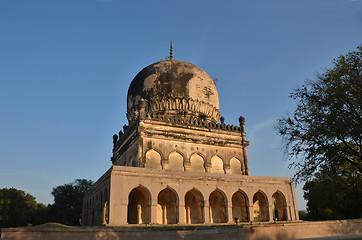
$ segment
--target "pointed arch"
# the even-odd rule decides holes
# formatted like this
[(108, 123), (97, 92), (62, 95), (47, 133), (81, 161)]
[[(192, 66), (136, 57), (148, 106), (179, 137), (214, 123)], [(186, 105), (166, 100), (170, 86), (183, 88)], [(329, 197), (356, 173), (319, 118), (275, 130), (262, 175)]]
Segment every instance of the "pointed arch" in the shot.
[(145, 155), (145, 168), (157, 169), (161, 169), (161, 154), (157, 151), (155, 149), (151, 149), (147, 151)]
[(241, 164), (240, 160), (235, 157), (232, 157), (230, 160), (230, 170), (231, 174), (242, 174), (241, 165)]
[(176, 191), (170, 187), (167, 187), (159, 192), (157, 200), (158, 201), (157, 212), (157, 223), (164, 224), (177, 224), (178, 222), (178, 197)]
[(269, 221), (269, 211), (268, 206), (269, 206), (266, 195), (263, 191), (260, 190), (254, 194), (253, 199), (253, 210), (254, 220), (259, 222), (268, 221)]
[(200, 154), (196, 153), (195, 153), (191, 155), (190, 159), (191, 167), (191, 171), (196, 172), (205, 172), (204, 159)]
[(202, 194), (198, 189), (194, 188), (190, 190), (185, 194), (185, 215), (186, 223), (189, 224), (199, 224), (204, 222), (204, 199)]
[(278, 220), (285, 221), (287, 220), (287, 207), (286, 200), (283, 193), (281, 191), (277, 190), (272, 196), (273, 200), (273, 212), (274, 216), (272, 216)]
[(225, 194), (220, 189), (216, 189), (210, 194), (209, 199), (210, 223), (226, 223), (227, 221), (227, 200)]
[(132, 189), (129, 194), (128, 199), (128, 203), (127, 222), (130, 224), (145, 224), (150, 223), (150, 211), (151, 199), (151, 195), (149, 191), (146, 187), (140, 185), (137, 187)]
[(249, 210), (248, 203), (249, 201), (245, 192), (239, 190), (235, 192), (232, 197), (232, 209), (233, 219), (237, 218), (240, 222), (248, 222), (250, 218), (249, 219), (248, 208)]
[(218, 156), (216, 155), (211, 158), (211, 172), (214, 173), (225, 173), (223, 164), (224, 166), (223, 160)]
[(180, 171), (184, 171), (184, 158), (182, 154), (177, 151), (174, 151), (170, 153), (168, 157), (168, 163), (169, 164), (165, 165), (165, 169), (167, 170)]

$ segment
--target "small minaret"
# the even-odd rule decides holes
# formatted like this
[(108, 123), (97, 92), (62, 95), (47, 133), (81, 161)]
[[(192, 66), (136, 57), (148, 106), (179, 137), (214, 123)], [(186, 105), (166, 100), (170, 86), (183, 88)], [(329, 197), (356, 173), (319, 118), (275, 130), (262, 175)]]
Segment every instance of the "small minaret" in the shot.
[(170, 48), (170, 53), (169, 60), (173, 60), (173, 50), (172, 41), (171, 39)]

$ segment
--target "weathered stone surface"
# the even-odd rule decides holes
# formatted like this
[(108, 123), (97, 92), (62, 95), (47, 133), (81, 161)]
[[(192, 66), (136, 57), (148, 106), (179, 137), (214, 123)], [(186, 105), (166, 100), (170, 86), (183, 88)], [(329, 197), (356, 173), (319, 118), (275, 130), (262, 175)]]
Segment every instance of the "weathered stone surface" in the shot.
[(208, 74), (198, 67), (190, 63), (176, 60), (167, 60), (152, 64), (140, 71), (133, 80), (128, 90), (127, 105), (128, 118), (131, 122), (136, 118), (140, 109), (140, 102), (142, 98), (147, 101), (148, 111), (159, 112), (170, 111), (179, 114), (185, 113), (200, 117), (204, 116), (216, 121), (220, 118), (219, 109), (219, 102), (217, 90), (213, 81)]
[(111, 159), (113, 167), (99, 179), (85, 195), (82, 216), (82, 225), (88, 226), (101, 225), (152, 224), (190, 224), (231, 223), (235, 220), (242, 222), (272, 222), (274, 217), (284, 221), (299, 220), (293, 184), (290, 178), (256, 177), (250, 175), (247, 148), (250, 144), (246, 139), (244, 116), (239, 118), (239, 126), (227, 125), (223, 116), (220, 119), (218, 94), (215, 84), (205, 72), (192, 64), (171, 59), (153, 64), (143, 69), (133, 80), (129, 88), (127, 101), (128, 105), (127, 115), (129, 122), (118, 135), (113, 136), (113, 155)]
[(312, 238), (335, 239), (362, 239), (362, 222), (359, 218), (358, 220), (329, 221), (323, 222), (313, 222), (263, 225), (246, 225), (240, 226), (232, 225), (210, 226), (179, 226), (155, 227), (94, 227), (80, 228), (60, 229), (38, 228), (14, 228), (2, 229), (1, 239), (8, 240), (80, 240), (84, 239), (89, 240), (137, 240), (170, 239), (177, 240), (181, 239), (194, 240), (218, 240), (222, 239), (235, 240), (245, 239), (246, 240), (258, 240), (262, 239), (273, 240), (284, 240)]
[[(149, 224), (166, 223), (162, 218), (174, 219), (178, 224), (197, 223), (234, 223), (234, 217), (238, 217), (240, 222), (246, 222), (273, 221), (273, 201), (276, 200), (283, 221), (298, 221), (298, 216), (293, 184), (290, 178), (248, 176), (239, 174), (230, 174), (190, 171), (185, 172), (120, 166), (115, 165), (99, 179), (89, 191), (85, 202), (82, 225), (108, 225), (112, 226), (132, 224), (136, 223)], [(169, 197), (175, 200), (168, 205), (163, 203), (162, 191), (169, 190)], [(109, 212), (104, 211), (103, 204), (109, 201)], [(242, 201), (233, 201), (234, 195), (239, 195)]]

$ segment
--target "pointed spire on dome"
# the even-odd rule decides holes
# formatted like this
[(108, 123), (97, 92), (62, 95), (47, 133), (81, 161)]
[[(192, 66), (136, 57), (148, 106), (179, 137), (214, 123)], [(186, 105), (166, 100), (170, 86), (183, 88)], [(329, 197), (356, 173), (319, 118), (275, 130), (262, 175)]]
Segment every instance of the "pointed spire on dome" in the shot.
[(170, 50), (170, 55), (169, 59), (172, 60), (173, 60), (173, 52), (172, 41), (171, 39)]

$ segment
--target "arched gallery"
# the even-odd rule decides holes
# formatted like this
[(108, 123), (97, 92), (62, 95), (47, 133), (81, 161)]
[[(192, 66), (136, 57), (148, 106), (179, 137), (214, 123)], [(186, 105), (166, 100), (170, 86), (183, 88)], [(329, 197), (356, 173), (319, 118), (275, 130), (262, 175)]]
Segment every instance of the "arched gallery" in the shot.
[(129, 87), (127, 99), (127, 116), (128, 122), (119, 133), (113, 136), (113, 145), (112, 166), (86, 193), (83, 204), (82, 225), (88, 226), (99, 225), (108, 225), (112, 226), (132, 224), (210, 224), (286, 221), (299, 220), (293, 183), (290, 178), (251, 176), (247, 152), (249, 143), (246, 139), (245, 120), (241, 115), (238, 126), (225, 124), (224, 118), (220, 117), (218, 93), (213, 80), (201, 69), (189, 63), (171, 59), (149, 65), (136, 75)]

